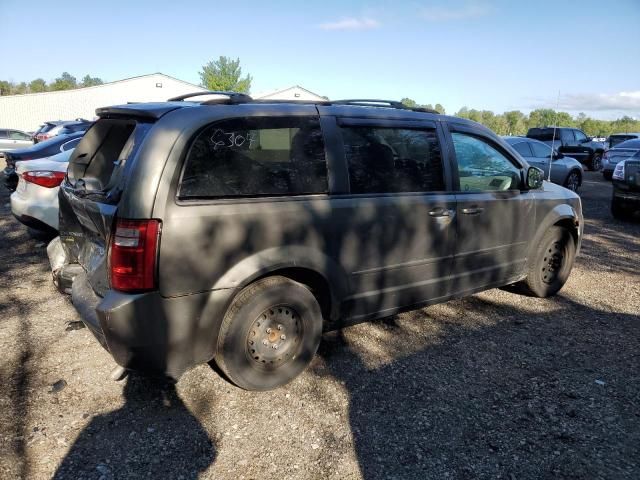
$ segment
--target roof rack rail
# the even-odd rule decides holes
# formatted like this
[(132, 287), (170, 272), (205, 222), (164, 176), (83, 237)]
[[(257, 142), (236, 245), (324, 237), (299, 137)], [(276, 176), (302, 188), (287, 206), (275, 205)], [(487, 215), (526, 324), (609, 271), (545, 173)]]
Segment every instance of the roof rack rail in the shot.
[(200, 96), (215, 95), (221, 95), (229, 98), (226, 100), (212, 100), (204, 102), (202, 104), (217, 103), (241, 103), (250, 102), (254, 99), (248, 95), (241, 93), (230, 91), (205, 91), (201, 92), (195, 92), (174, 97), (168, 99), (167, 101), (183, 101), (186, 99)]
[(419, 112), (439, 114), (440, 113), (435, 110), (423, 107), (408, 107), (399, 101), (375, 99), (348, 99), (342, 100), (330, 101), (329, 103), (333, 105), (343, 105), (366, 106), (374, 107), (393, 108), (414, 111)]
[(371, 106), (383, 106), (395, 108), (400, 108), (404, 109), (408, 108), (398, 101), (389, 100), (373, 99), (347, 99), (343, 100), (330, 101), (330, 103), (334, 105), (348, 105)]

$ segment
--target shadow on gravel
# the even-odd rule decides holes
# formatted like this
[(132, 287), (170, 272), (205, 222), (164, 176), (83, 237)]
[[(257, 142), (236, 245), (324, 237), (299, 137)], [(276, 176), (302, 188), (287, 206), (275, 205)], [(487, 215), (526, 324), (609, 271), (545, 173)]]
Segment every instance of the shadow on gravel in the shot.
[(80, 434), (59, 466), (54, 479), (93, 479), (150, 478), (195, 479), (215, 461), (216, 453), (212, 440), (196, 418), (191, 414), (178, 395), (172, 382), (162, 379), (155, 379), (131, 374), (127, 379), (123, 391), (125, 405), (115, 411), (93, 418)]
[[(640, 357), (625, 342), (640, 335), (640, 316), (617, 314), (596, 310), (560, 296), (543, 302), (552, 302), (557, 311), (536, 313), (475, 297), (450, 303), (454, 311), (449, 318), (430, 318), (429, 309), (412, 312), (406, 321), (397, 316), (374, 324), (382, 333), (377, 344), (363, 343), (342, 330), (325, 335), (320, 352), (331, 375), (344, 383), (349, 395), (349, 415), (354, 444), (363, 479), (451, 478), (636, 478), (640, 471), (640, 423), (637, 386), (640, 379)], [(436, 334), (416, 339), (420, 334), (419, 322), (433, 322)], [(362, 360), (374, 356), (391, 359), (373, 368)], [(471, 311), (479, 320), (464, 321)]]

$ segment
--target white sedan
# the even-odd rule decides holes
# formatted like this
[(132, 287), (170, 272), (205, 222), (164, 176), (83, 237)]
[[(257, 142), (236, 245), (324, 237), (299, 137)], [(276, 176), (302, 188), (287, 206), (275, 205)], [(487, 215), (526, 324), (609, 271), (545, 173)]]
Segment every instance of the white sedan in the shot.
[(58, 230), (58, 217), (59, 213), (58, 198), (59, 186), (64, 179), (68, 166), (69, 159), (73, 151), (73, 149), (42, 159), (16, 162), (16, 169), (19, 179), (16, 191), (10, 196), (12, 212), (19, 221), (29, 227), (44, 232)]

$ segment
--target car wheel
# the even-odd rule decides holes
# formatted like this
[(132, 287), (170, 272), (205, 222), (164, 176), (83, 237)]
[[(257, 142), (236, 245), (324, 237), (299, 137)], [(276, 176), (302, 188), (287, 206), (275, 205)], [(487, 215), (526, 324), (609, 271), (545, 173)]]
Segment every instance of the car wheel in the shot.
[(574, 170), (570, 172), (566, 179), (564, 184), (565, 188), (569, 189), (576, 193), (577, 193), (581, 184), (581, 177), (579, 172)]
[(612, 180), (612, 176), (613, 172), (609, 171), (603, 171), (603, 178), (608, 181)]
[(589, 167), (590, 171), (598, 171), (601, 167), (602, 154), (598, 152), (597, 152), (593, 154)]
[(621, 205), (620, 201), (615, 198), (617, 197), (612, 197), (611, 204), (611, 212), (614, 218), (621, 220), (625, 220), (629, 218), (629, 212)]
[(281, 276), (273, 276), (258, 281), (244, 288), (235, 299), (224, 317), (218, 338), (215, 362), (230, 381), (246, 390), (261, 391), (273, 389), (289, 382), (302, 372), (310, 363), (318, 348), (322, 330), (322, 316), (320, 307), (314, 295), (302, 284)]
[(565, 228), (554, 226), (547, 231), (540, 242), (536, 245), (528, 262), (528, 272), (524, 282), (529, 292), (538, 297), (547, 297), (555, 295), (563, 286), (569, 277), (575, 258), (576, 246), (572, 234)]

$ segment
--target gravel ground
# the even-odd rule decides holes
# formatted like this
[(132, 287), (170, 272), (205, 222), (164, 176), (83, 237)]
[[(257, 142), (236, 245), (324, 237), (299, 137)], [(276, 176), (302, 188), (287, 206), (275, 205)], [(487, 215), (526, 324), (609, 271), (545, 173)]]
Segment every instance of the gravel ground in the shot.
[(452, 478), (640, 478), (640, 224), (615, 221), (609, 214), (610, 186), (596, 174), (588, 174), (582, 190), (586, 225), (582, 252), (567, 285), (555, 299), (535, 299), (495, 289), (474, 296), (325, 334), (319, 354), (308, 370), (288, 386), (266, 393), (247, 393), (225, 382), (207, 364), (187, 372), (176, 385), (134, 376), (118, 383), (108, 379), (114, 363), (83, 327), (68, 298), (58, 293), (51, 284), (44, 242), (32, 239), (10, 215), (7, 191), (0, 192), (0, 345), (0, 477), (84, 479), (161, 478), (305, 479)]

